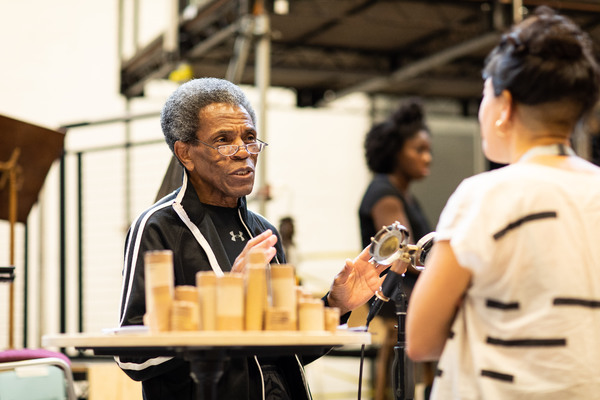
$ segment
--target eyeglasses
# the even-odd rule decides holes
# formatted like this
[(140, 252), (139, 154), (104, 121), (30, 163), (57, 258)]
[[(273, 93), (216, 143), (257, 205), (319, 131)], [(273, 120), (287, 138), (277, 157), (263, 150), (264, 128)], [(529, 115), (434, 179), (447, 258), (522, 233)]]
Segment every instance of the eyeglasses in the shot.
[(248, 143), (244, 145), (220, 145), (215, 147), (211, 145), (200, 140), (196, 140), (205, 145), (218, 151), (221, 155), (226, 156), (232, 156), (236, 154), (239, 150), (243, 148), (250, 154), (257, 154), (261, 152), (265, 146), (268, 146), (268, 143), (262, 141), (256, 138), (257, 142)]

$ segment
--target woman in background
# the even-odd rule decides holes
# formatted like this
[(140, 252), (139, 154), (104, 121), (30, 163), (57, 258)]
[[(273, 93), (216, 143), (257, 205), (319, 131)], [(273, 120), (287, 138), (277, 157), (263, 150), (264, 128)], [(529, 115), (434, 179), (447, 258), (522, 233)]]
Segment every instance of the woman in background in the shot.
[[(400, 106), (398, 110), (386, 120), (373, 126), (366, 136), (364, 144), (367, 164), (374, 175), (363, 197), (359, 210), (362, 246), (368, 246), (373, 236), (384, 226), (392, 225), (396, 220), (410, 231), (409, 242), (414, 244), (423, 236), (431, 231), (430, 225), (417, 200), (410, 190), (411, 183), (424, 178), (429, 175), (432, 158), (430, 131), (425, 123), (423, 107), (419, 100), (411, 99)], [(374, 400), (382, 400), (390, 398), (390, 366), (393, 359), (393, 348), (397, 341), (397, 330), (395, 326), (398, 322), (395, 312), (395, 303), (389, 302), (383, 306), (380, 313), (386, 328), (386, 337), (377, 357), (376, 395)], [(419, 272), (411, 267), (404, 278), (403, 287), (408, 298)], [(433, 378), (425, 378), (426, 383)]]
[(600, 395), (600, 248), (600, 168), (575, 155), (570, 146), (570, 139), (577, 126), (589, 116), (598, 100), (599, 71), (588, 36), (570, 20), (542, 6), (535, 14), (512, 28), (488, 57), (483, 73), (485, 84), (479, 113), (483, 151), (490, 160), (511, 165), (466, 179), (456, 190), (442, 212), (436, 231), (436, 242), (413, 292), (407, 315), (407, 351), (410, 357), (419, 361), (440, 359), (431, 399), (525, 399), (529, 400), (598, 399)]

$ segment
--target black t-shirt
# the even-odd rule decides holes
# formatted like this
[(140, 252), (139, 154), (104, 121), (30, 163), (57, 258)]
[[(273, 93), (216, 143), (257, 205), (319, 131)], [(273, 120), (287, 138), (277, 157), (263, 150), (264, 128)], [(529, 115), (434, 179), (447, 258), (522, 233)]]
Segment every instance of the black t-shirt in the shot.
[[(230, 208), (204, 204), (208, 215), (211, 219), (215, 227), (228, 255), (230, 263), (233, 265), (236, 257), (241, 253), (250, 237), (242, 223), (237, 208)], [(265, 384), (266, 400), (288, 400), (292, 398), (289, 387), (281, 370), (275, 363), (270, 363), (268, 358), (266, 363), (261, 367)]]
[(238, 208), (230, 208), (204, 204), (208, 214), (212, 221), (218, 233), (222, 243), (228, 255), (231, 265), (233, 265), (235, 259), (242, 251), (250, 238), (246, 228), (244, 227), (238, 214)]

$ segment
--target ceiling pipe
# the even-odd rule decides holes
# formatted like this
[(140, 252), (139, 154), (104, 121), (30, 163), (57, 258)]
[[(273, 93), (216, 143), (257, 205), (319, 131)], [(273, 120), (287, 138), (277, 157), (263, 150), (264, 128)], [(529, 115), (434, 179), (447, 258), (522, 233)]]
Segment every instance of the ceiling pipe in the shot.
[[(253, 13), (255, 20), (255, 35), (257, 39), (256, 49), (255, 72), (255, 85), (260, 94), (257, 127), (259, 133), (264, 141), (268, 141), (267, 116), (267, 93), (270, 86), (270, 76), (271, 64), (270, 51), (271, 53), (270, 23), (269, 16), (265, 9), (262, 1), (256, 1)], [(259, 208), (259, 213), (266, 216), (266, 207), (268, 198), (267, 165), (267, 157), (263, 156), (258, 166), (258, 175), (261, 188)]]
[(377, 92), (383, 90), (391, 85), (411, 79), (437, 67), (444, 65), (458, 58), (462, 57), (480, 50), (493, 47), (498, 41), (500, 37), (500, 33), (496, 32), (491, 32), (475, 39), (469, 40), (403, 67), (397, 70), (387, 77), (382, 77), (374, 78), (350, 87), (327, 96), (317, 105), (322, 106), (332, 101), (356, 92)]

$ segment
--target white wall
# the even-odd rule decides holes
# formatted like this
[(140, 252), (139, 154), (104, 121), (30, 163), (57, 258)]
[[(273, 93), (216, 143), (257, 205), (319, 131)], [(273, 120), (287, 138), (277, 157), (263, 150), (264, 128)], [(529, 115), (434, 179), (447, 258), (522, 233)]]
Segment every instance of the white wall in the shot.
[[(296, 239), (302, 262), (299, 267), (308, 285), (316, 292), (325, 291), (346, 257), (353, 257), (361, 250), (357, 211), (362, 193), (370, 178), (363, 159), (362, 141), (370, 123), (367, 98), (359, 94), (342, 99), (323, 109), (297, 109), (293, 92), (282, 89), (272, 89), (268, 98), (267, 141), (271, 144), (260, 157), (267, 167), (267, 179), (273, 198), (268, 204), (266, 215), (275, 225), (284, 214), (296, 219)], [(52, 128), (68, 123), (102, 119), (126, 114), (125, 102), (118, 92), (117, 17), (117, 0), (107, 1), (78, 0), (26, 1), (0, 0), (0, 48), (3, 60), (0, 78), (0, 114)], [(84, 157), (84, 199), (85, 331), (95, 331), (116, 325), (124, 237), (130, 220), (153, 202), (170, 157), (167, 146), (161, 143), (132, 150), (132, 167), (131, 210), (125, 210), (125, 153), (121, 150), (90, 153)], [(30, 306), (28, 346), (39, 346), (41, 334), (59, 331), (58, 310), (58, 249), (58, 173), (55, 165), (48, 175), (39, 203), (29, 215)], [(68, 331), (76, 331), (76, 277), (77, 262), (76, 231), (75, 152), (102, 146), (125, 143), (125, 130), (122, 124), (71, 129), (66, 136), (67, 161), (68, 307)], [(458, 135), (466, 139), (467, 146), (478, 146), (476, 121), (430, 115), (434, 135)], [(426, 207), (435, 215), (458, 176), (481, 169), (480, 155), (473, 149), (474, 161), (451, 177), (431, 182), (446, 182), (442, 191), (424, 183), (418, 190), (435, 201)], [(147, 97), (130, 103), (131, 113), (156, 112), (176, 85), (169, 82), (157, 82), (147, 89)], [(22, 343), (23, 315), (22, 248), (23, 226), (17, 228), (17, 344)], [(157, 118), (139, 120), (131, 125), (131, 141), (158, 140), (162, 137)], [(141, 1), (143, 13), (152, 13), (152, 24), (143, 24), (143, 37), (149, 37), (163, 25), (159, 6), (160, 2)], [(5, 283), (0, 285), (0, 349), (7, 347), (7, 292)], [(8, 265), (8, 225), (0, 221), (0, 265)], [(258, 106), (258, 94), (253, 88), (245, 87), (254, 104)], [(434, 164), (433, 174), (454, 169)], [(449, 158), (458, 168), (463, 160)], [(250, 201), (250, 208), (258, 209), (258, 201)]]
[[(7, 0), (0, 0), (0, 28), (2, 63), (0, 78), (0, 114), (54, 129), (69, 121), (103, 117), (122, 113), (123, 102), (118, 94), (118, 65), (116, 47), (116, 2), (79, 1), (73, 0), (23, 2)], [(54, 167), (50, 172), (41, 196), (43, 202), (31, 212), (29, 226), (32, 251), (29, 258), (32, 282), (30, 304), (39, 309), (29, 322), (31, 335), (57, 330), (58, 274), (58, 234), (57, 171)], [(22, 279), (23, 268), (22, 243), (18, 243), (16, 294), (17, 300), (17, 345), (23, 342), (21, 337), (23, 292)], [(0, 348), (7, 346), (7, 285), (0, 284), (1, 323)], [(2, 247), (0, 251), (0, 264), (8, 265), (8, 225), (2, 222), (0, 229)], [(22, 238), (23, 226), (18, 226), (18, 238)], [(66, 145), (78, 135), (69, 135)], [(33, 336), (30, 345), (38, 344)]]

